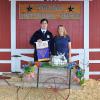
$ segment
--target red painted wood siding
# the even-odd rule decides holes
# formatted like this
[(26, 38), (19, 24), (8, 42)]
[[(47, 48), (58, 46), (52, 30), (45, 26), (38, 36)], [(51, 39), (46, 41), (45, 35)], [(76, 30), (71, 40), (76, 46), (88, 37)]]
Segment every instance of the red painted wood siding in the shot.
[[(0, 50), (1, 48), (6, 49), (11, 47), (11, 41), (10, 43), (11, 39), (10, 37), (11, 37), (10, 33), (11, 35), (10, 28), (10, 4), (9, 0), (0, 0)], [(0, 63), (0, 72), (10, 72), (11, 70), (11, 65), (10, 64), (6, 64)], [(0, 54), (0, 60), (10, 60), (11, 58), (11, 56), (9, 52), (5, 53), (7, 52), (3, 52), (1, 53)]]
[(100, 0), (94, 0), (90, 2), (90, 48), (100, 48)]
[(100, 80), (100, 75), (90, 75), (90, 78), (93, 79)]
[(11, 70), (11, 64), (1, 64), (0, 62), (0, 72), (10, 72)]
[(89, 55), (89, 59), (92, 60), (100, 60), (100, 52), (90, 52)]
[[(72, 42), (72, 47), (75, 48), (83, 48), (83, 24), (84, 26), (83, 21), (83, 3), (81, 2), (73, 2), (76, 3), (81, 3), (82, 7), (81, 8), (81, 16), (79, 20), (62, 20), (58, 19), (54, 20), (49, 20), (49, 25), (48, 29), (54, 34), (56, 34), (57, 27), (59, 24), (63, 24), (66, 28), (71, 38)], [(18, 19), (18, 15), (19, 11), (18, 10), (19, 6), (19, 2), (17, 2), (17, 48), (31, 48), (31, 47), (29, 43), (30, 38), (35, 31), (40, 28), (40, 20), (32, 20)], [(40, 3), (42, 2), (26, 2), (28, 3), (30, 4), (31, 3)], [(44, 2), (42, 3), (47, 3), (48, 2)], [(64, 2), (67, 3), (71, 3), (69, 2)], [(21, 3), (25, 3), (25, 2), (21, 2)], [(61, 1), (60, 3), (62, 3)]]
[[(90, 34), (89, 32), (90, 38), (90, 42), (89, 40), (90, 44), (90, 48), (99, 48), (100, 50), (100, 0), (94, 0), (90, 2)], [(93, 64), (90, 64), (90, 69), (89, 67), (90, 71), (99, 71), (100, 73), (100, 63), (96, 64), (97, 63)], [(100, 60), (100, 51), (99, 53), (93, 52), (91, 53), (90, 54), (90, 59), (93, 60)], [(100, 75), (90, 75), (90, 78), (100, 79)]]
[(90, 64), (89, 70), (92, 71), (99, 71), (100, 73), (100, 64), (99, 64), (93, 63), (95, 64)]
[(0, 52), (0, 60), (11, 60), (11, 53), (9, 52)]
[(10, 48), (11, 47), (10, 43), (11, 45), (10, 40), (10, 36), (11, 38), (10, 33), (10, 4), (9, 0), (0, 0), (0, 48)]

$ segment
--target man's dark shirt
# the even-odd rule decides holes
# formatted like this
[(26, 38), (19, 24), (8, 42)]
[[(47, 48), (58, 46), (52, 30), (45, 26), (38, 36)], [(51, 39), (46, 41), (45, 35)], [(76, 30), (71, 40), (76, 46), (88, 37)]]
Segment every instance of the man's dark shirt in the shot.
[(37, 57), (36, 46), (35, 41), (36, 43), (38, 39), (42, 39), (40, 40), (44, 41), (48, 40), (49, 48), (50, 55), (54, 54), (53, 53), (54, 46), (53, 43), (53, 36), (51, 32), (47, 30), (46, 33), (42, 33), (41, 29), (40, 29), (36, 31), (32, 36), (30, 40), (30, 44), (34, 46), (35, 47), (34, 58), (35, 61), (38, 60)]

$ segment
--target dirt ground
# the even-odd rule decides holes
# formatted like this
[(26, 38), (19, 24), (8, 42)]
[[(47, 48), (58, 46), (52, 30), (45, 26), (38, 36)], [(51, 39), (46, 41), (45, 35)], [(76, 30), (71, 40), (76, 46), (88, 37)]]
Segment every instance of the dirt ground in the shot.
[[(51, 89), (37, 88), (39, 89), (35, 88), (21, 88), (10, 86), (0, 86), (0, 100), (100, 100), (100, 81), (98, 81), (90, 79), (91, 80), (85, 81), (85, 82), (81, 87), (80, 89), (71, 89), (69, 92), (69, 89), (55, 90), (57, 89)], [(69, 93), (70, 91), (70, 95)]]

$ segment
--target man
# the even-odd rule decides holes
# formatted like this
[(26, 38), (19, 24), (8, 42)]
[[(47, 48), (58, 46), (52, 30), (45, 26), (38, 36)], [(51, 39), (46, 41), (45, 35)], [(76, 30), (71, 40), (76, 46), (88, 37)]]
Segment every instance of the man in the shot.
[(34, 60), (37, 61), (38, 60), (37, 55), (36, 46), (35, 42), (39, 42), (48, 40), (49, 47), (49, 51), (50, 55), (53, 54), (53, 36), (51, 32), (50, 31), (49, 32), (47, 28), (48, 26), (48, 20), (44, 18), (45, 19), (41, 19), (40, 24), (41, 24), (41, 28), (35, 32), (32, 36), (30, 40), (30, 44), (33, 45), (34, 49), (35, 48), (34, 56)]

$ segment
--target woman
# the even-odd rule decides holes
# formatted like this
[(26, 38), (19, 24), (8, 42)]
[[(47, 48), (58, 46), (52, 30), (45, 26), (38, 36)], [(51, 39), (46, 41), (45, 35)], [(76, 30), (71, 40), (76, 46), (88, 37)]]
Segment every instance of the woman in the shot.
[(62, 54), (60, 53), (65, 54), (65, 56), (69, 63), (70, 61), (71, 63), (71, 43), (70, 38), (67, 33), (65, 27), (63, 25), (59, 25), (57, 30), (58, 34), (59, 35), (55, 37), (54, 40), (54, 45), (56, 54)]

